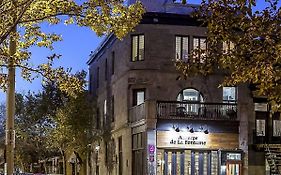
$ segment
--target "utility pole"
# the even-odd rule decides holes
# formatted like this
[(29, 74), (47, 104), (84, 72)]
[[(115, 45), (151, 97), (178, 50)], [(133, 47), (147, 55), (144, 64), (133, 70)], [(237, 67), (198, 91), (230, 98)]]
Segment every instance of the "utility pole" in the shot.
[[(10, 55), (8, 65), (8, 77), (6, 103), (7, 107), (6, 116), (6, 139), (5, 143), (6, 147), (6, 169), (7, 175), (13, 175), (14, 169), (14, 158), (15, 138), (14, 122), (15, 110), (15, 60), (14, 56), (16, 52), (16, 48), (17, 42), (16, 36), (17, 26), (15, 25), (12, 30), (10, 37), (9, 49)], [(14, 6), (15, 8), (15, 3)], [(14, 21), (15, 23), (15, 18)]]

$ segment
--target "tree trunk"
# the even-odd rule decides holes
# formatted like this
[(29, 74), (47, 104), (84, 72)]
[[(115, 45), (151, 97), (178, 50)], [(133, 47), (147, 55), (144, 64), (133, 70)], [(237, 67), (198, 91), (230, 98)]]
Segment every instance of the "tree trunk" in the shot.
[(65, 158), (66, 160), (65, 155), (65, 151), (60, 148), (60, 152), (62, 156), (63, 162), (63, 174), (66, 175), (66, 162)]

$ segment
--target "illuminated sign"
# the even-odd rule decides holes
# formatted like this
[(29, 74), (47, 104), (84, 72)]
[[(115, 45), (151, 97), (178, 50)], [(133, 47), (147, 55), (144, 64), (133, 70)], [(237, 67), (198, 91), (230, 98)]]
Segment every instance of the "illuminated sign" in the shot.
[(204, 140), (201, 139), (203, 138), (196, 136), (191, 136), (184, 138), (184, 137), (180, 135), (177, 139), (172, 139), (170, 142), (170, 144), (178, 144), (193, 145), (206, 145), (206, 141)]
[(204, 148), (209, 149), (234, 149), (239, 147), (239, 145), (238, 134), (234, 133), (212, 133), (206, 134), (202, 132), (196, 132), (192, 133), (188, 132), (163, 131), (162, 131), (157, 131), (157, 148), (176, 148), (183, 149), (187, 148), (192, 149), (196, 149), (196, 148), (200, 149)]

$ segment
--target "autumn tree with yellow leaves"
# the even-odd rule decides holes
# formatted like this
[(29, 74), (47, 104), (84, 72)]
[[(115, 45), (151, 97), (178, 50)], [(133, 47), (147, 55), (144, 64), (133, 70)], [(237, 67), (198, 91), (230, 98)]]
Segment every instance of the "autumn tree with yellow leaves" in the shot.
[(6, 147), (7, 175), (13, 174), (14, 168), (14, 148), (15, 142), (13, 138), (15, 138), (14, 122), (15, 108), (15, 70), (19, 69), (21, 75), (26, 81), (31, 81), (41, 75), (43, 82), (47, 82), (48, 80), (55, 81), (60, 89), (70, 95), (74, 95), (81, 91), (81, 86), (83, 89), (84, 83), (74, 76), (72, 76), (70, 71), (61, 67), (53, 67), (54, 61), (60, 56), (55, 54), (48, 57), (45, 63), (37, 65), (33, 65), (30, 60), (32, 54), (29, 49), (35, 46), (53, 49), (53, 43), (62, 40), (60, 35), (53, 33), (46, 33), (41, 30), (41, 24), (46, 23), (51, 25), (55, 25), (63, 22), (67, 24), (75, 24), (79, 26), (85, 26), (90, 28), (99, 35), (113, 33), (120, 39), (124, 36), (138, 24), (144, 11), (140, 2), (127, 6), (125, 5), (124, 0), (83, 0), (79, 1), (71, 0), (0, 0), (0, 68), (4, 73), (0, 73), (0, 87), (7, 91)]
[(266, 96), (270, 102), (274, 110), (280, 109), (281, 99), (281, 12), (279, 0), (266, 0), (267, 6), (260, 10), (256, 10), (256, 0), (210, 0), (203, 1), (200, 7), (194, 14), (197, 19), (202, 21), (202, 25), (207, 27), (207, 50), (194, 49), (187, 62), (179, 61), (176, 64), (177, 68), (186, 76), (202, 75), (206, 75), (221, 71), (225, 73), (225, 79), (222, 85), (229, 86), (235, 86), (244, 83), (254, 86), (254, 93), (258, 96)]

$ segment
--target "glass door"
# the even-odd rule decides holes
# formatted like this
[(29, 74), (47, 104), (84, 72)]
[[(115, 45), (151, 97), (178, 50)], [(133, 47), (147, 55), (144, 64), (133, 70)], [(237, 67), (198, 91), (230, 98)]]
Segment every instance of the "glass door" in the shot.
[(227, 162), (227, 168), (226, 175), (241, 175), (241, 162)]

